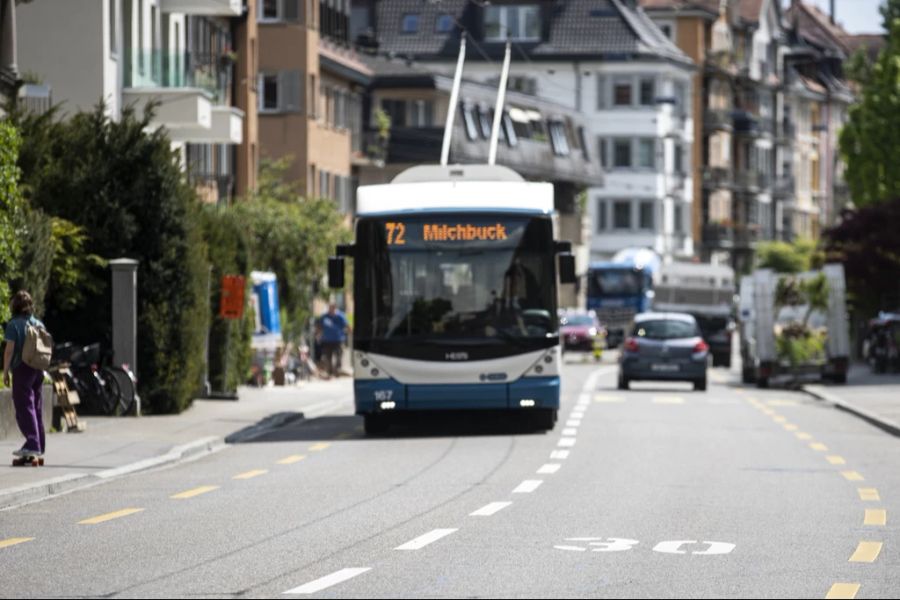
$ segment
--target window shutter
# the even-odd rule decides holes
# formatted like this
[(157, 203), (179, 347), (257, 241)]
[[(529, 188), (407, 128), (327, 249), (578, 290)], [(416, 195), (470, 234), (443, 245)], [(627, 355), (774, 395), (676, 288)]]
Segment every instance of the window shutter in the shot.
[(283, 4), (283, 9), (284, 19), (287, 21), (299, 21), (299, 0), (280, 0)]
[(302, 112), (302, 85), (301, 72), (296, 70), (290, 71), (283, 71), (279, 73), (280, 109), (286, 112)]
[(608, 77), (601, 75), (597, 75), (597, 110), (606, 110), (608, 107)]

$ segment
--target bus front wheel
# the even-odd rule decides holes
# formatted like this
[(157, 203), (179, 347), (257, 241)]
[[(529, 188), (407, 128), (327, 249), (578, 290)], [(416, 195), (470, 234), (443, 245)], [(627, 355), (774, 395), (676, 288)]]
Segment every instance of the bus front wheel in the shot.
[(390, 424), (388, 417), (382, 414), (366, 414), (364, 417), (364, 427), (366, 435), (374, 435), (383, 434), (388, 431)]

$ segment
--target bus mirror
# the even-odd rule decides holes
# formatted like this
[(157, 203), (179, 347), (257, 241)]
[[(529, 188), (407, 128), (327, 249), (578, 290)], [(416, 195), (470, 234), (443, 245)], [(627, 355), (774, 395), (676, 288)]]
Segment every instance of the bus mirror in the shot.
[(564, 284), (572, 284), (577, 283), (575, 256), (570, 253), (564, 253), (559, 255), (559, 262), (560, 282)]
[(328, 284), (330, 289), (340, 289), (344, 287), (344, 273), (345, 263), (343, 257), (330, 257), (328, 260)]

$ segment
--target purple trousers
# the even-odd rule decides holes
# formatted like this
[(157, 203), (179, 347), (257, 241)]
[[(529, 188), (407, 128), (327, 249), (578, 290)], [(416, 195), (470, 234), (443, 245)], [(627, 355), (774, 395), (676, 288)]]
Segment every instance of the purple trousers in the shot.
[(18, 427), (26, 439), (23, 449), (40, 453), (45, 452), (45, 433), (43, 425), (42, 414), (43, 401), (42, 396), (43, 372), (32, 368), (23, 362), (13, 370), (12, 393)]

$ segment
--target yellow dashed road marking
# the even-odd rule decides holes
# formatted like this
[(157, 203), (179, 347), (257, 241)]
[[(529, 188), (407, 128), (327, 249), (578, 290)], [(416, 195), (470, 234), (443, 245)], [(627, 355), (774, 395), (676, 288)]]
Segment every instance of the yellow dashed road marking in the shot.
[(854, 599), (861, 585), (857, 583), (834, 583), (826, 595), (826, 599)]
[(31, 541), (35, 538), (11, 538), (4, 540), (0, 540), (0, 548), (4, 548), (16, 545), (27, 542)]
[(292, 455), (277, 461), (277, 464), (284, 465), (288, 465), (293, 464), (305, 459), (305, 455)]
[(881, 526), (886, 525), (887, 513), (885, 509), (865, 509), (864, 525)]
[(788, 421), (787, 417), (786, 417), (778, 415), (773, 417), (773, 420), (777, 423), (785, 423)]
[(810, 448), (816, 451), (824, 452), (828, 451), (828, 447), (824, 444), (822, 443), (817, 442), (809, 444)]
[(878, 490), (875, 488), (858, 488), (858, 493), (861, 501), (880, 501), (880, 496)]
[(762, 412), (767, 415), (769, 416), (773, 416), (777, 414), (774, 410), (767, 408), (762, 408)]
[(261, 469), (259, 470), (252, 470), (235, 476), (231, 479), (240, 480), (245, 480), (253, 478), (268, 473), (268, 470)]
[(191, 498), (219, 489), (219, 486), (202, 486), (189, 490), (170, 496), (171, 499), (186, 499)]
[(846, 460), (842, 457), (837, 455), (830, 455), (825, 458), (830, 464), (835, 465), (842, 465), (846, 464)]
[(864, 562), (871, 563), (877, 560), (883, 546), (882, 542), (861, 541), (853, 555), (850, 557), (849, 562)]
[(86, 525), (93, 525), (124, 517), (144, 511), (146, 509), (138, 508), (129, 508), (101, 515), (80, 521), (79, 524)]
[(849, 481), (863, 481), (864, 477), (859, 473), (855, 471), (842, 471), (841, 474)]
[(785, 424), (784, 425), (784, 429), (788, 431), (795, 431), (799, 429), (800, 428), (796, 425), (788, 423), (787, 423)]
[(330, 447), (331, 443), (326, 443), (322, 442), (324, 443), (318, 443), (311, 446), (309, 448), (310, 451), (321, 451), (326, 449)]
[(790, 400), (774, 399), (776, 400), (771, 400), (766, 403), (770, 406), (778, 406), (782, 407), (787, 406), (795, 406), (799, 404), (796, 400)]

